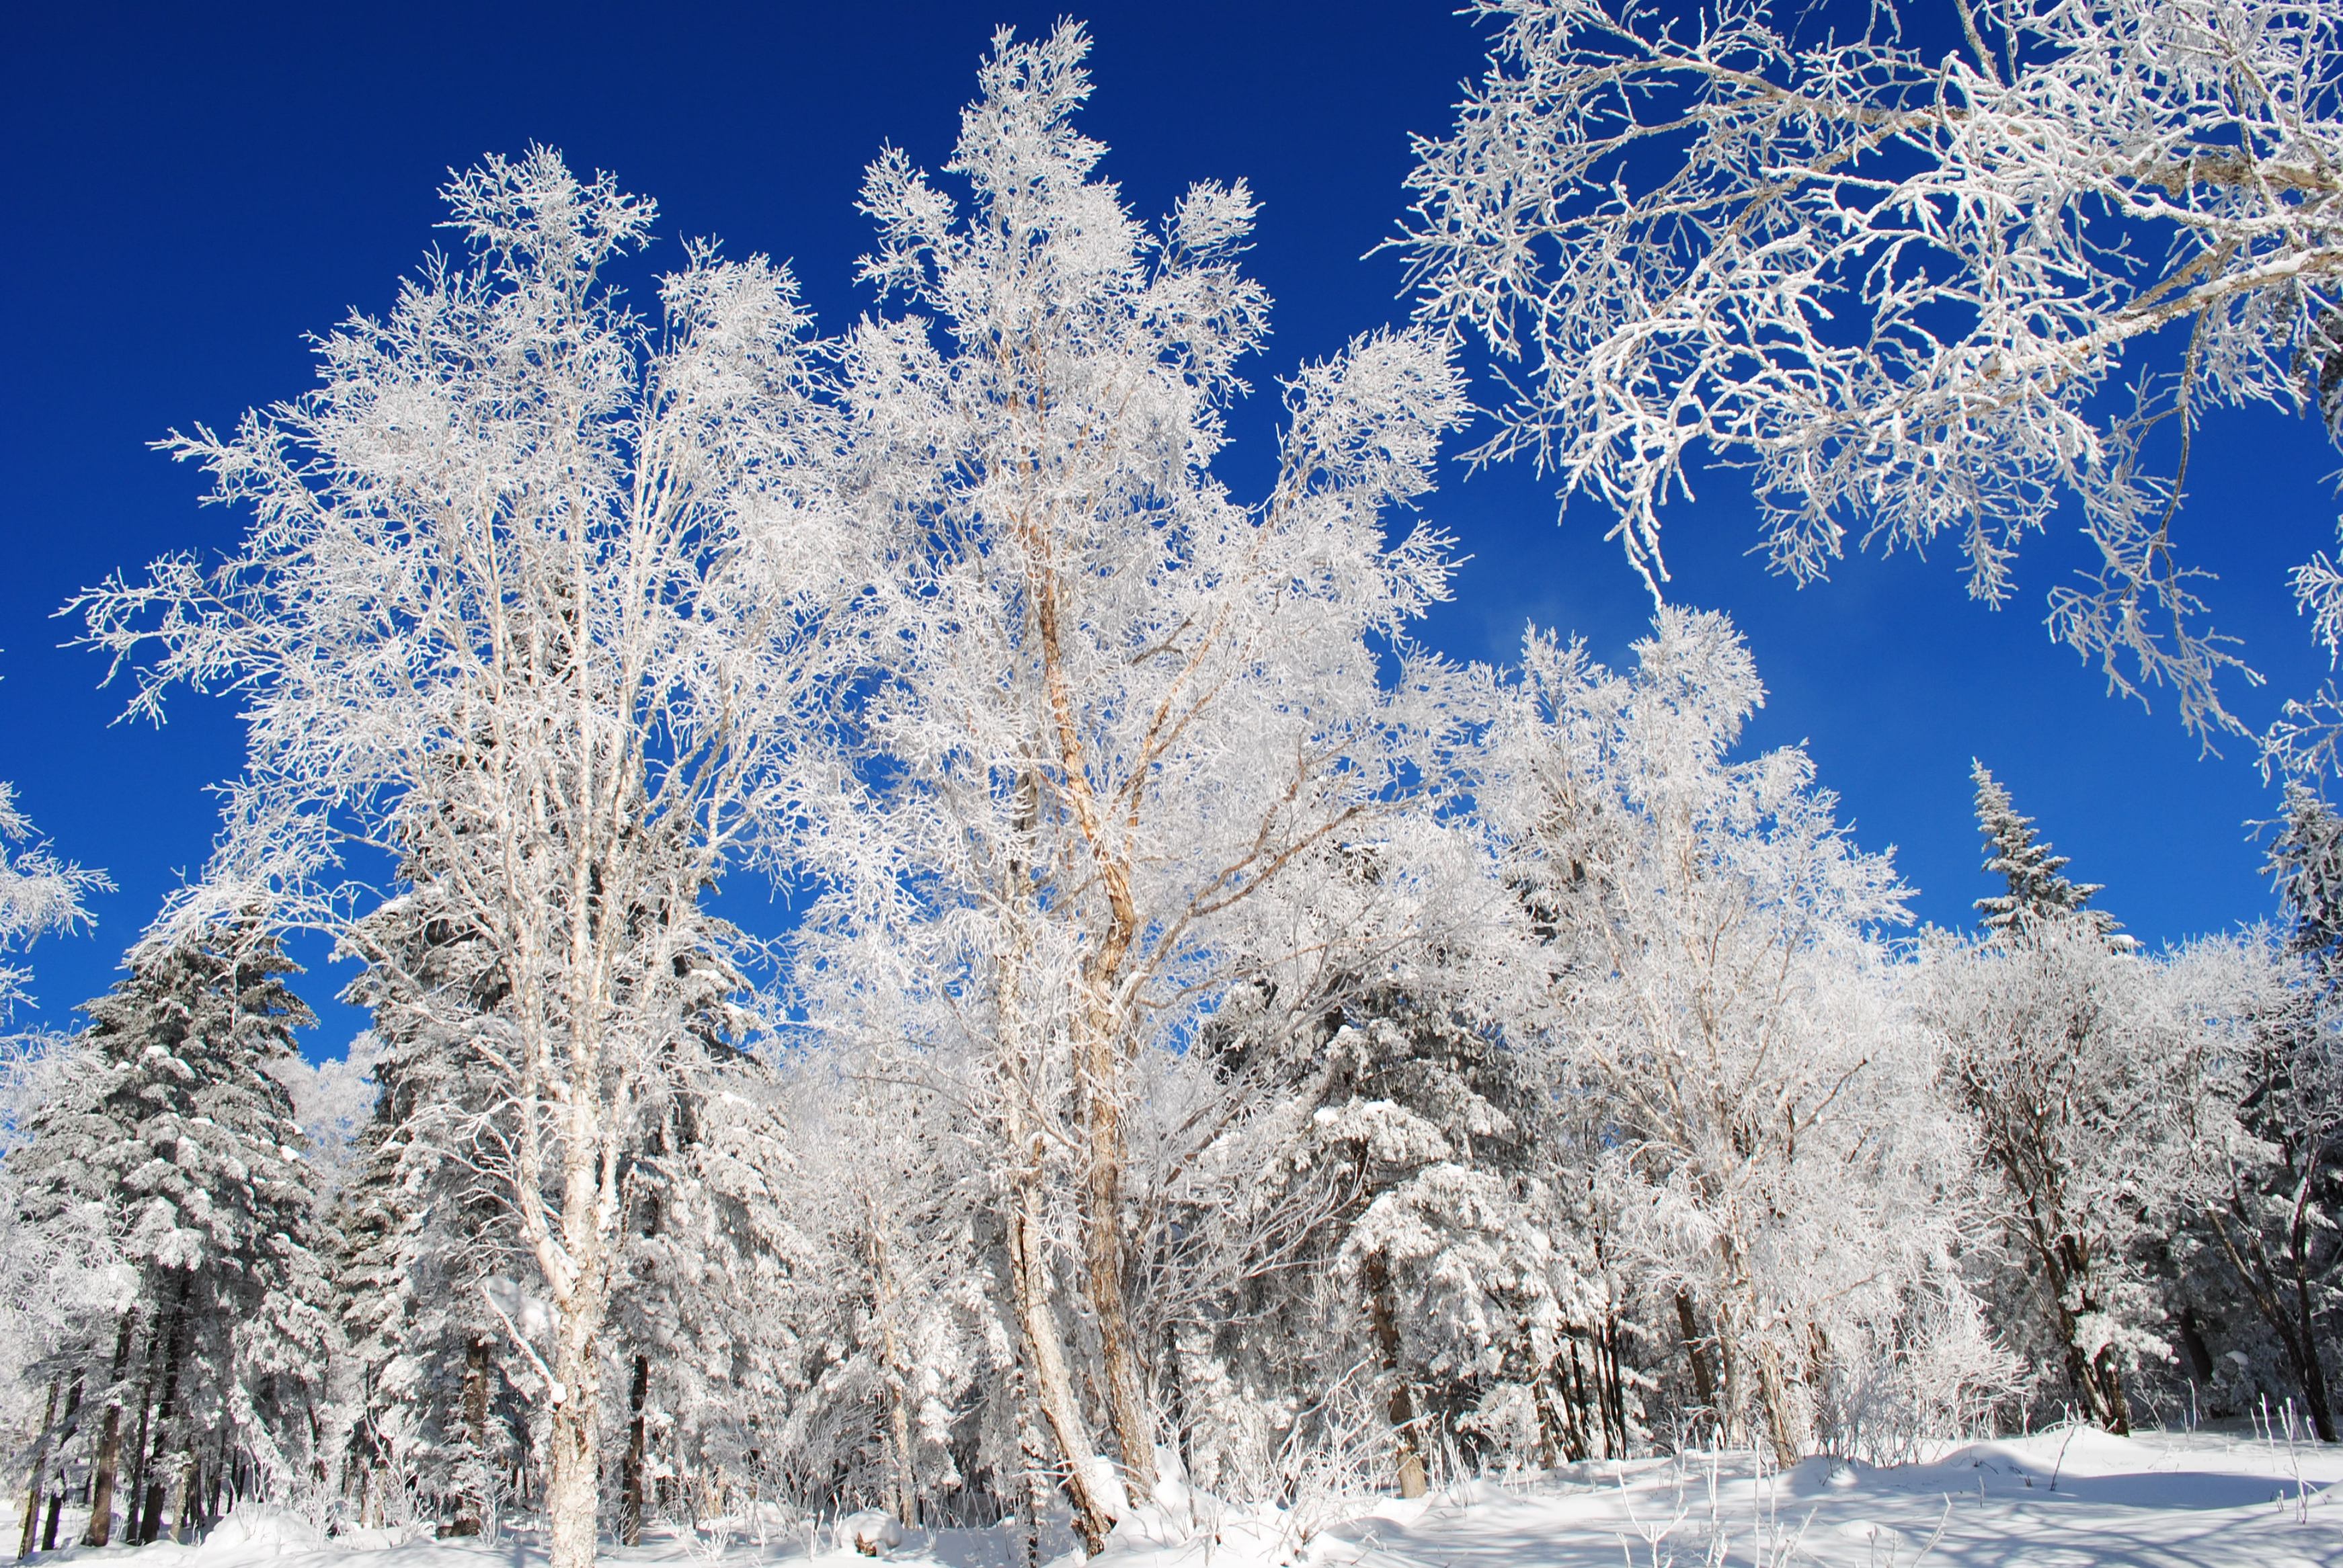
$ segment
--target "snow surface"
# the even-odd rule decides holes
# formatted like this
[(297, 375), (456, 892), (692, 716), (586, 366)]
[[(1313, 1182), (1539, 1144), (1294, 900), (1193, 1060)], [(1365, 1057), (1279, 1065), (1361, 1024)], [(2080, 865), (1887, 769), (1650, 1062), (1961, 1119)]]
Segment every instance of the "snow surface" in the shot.
[[(2239, 1435), (2156, 1433), (2127, 1439), (2076, 1428), (1958, 1448), (1930, 1462), (1885, 1469), (1820, 1458), (1767, 1475), (1745, 1453), (1576, 1465), (1446, 1489), (1422, 1500), (1358, 1499), (1288, 1512), (1237, 1510), (1167, 1487), (1172, 1507), (1143, 1508), (1118, 1527), (1096, 1568), (1520, 1568), (1862, 1565), (1865, 1568), (2333, 1568), (2343, 1563), (2343, 1449)], [(639, 1547), (604, 1550), (610, 1564), (864, 1568), (875, 1559), (907, 1568), (1019, 1568), (1024, 1543), (1013, 1523), (990, 1530), (903, 1531), (875, 1511), (808, 1527), (739, 1526), (664, 1532)], [(39, 1562), (133, 1560), (138, 1568), (539, 1568), (547, 1553), (536, 1532), (508, 1533), (495, 1542), (407, 1540), (380, 1530), (327, 1539), (285, 1510), (249, 1507), (228, 1516), (199, 1544), (37, 1553)], [(1078, 1568), (1082, 1560), (1058, 1531), (1049, 1568)]]

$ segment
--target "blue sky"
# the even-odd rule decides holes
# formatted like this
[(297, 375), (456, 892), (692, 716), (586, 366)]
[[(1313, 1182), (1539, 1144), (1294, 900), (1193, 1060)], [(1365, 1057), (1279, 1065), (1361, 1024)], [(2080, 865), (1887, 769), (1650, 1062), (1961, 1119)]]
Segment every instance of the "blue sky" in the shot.
[[(824, 322), (840, 325), (869, 302), (850, 278), (868, 231), (851, 208), (862, 166), (887, 141), (940, 165), (993, 25), (1042, 31), (1062, 8), (998, 4), (817, 5), (19, 6), (0, 65), (0, 156), (14, 215), (0, 258), (0, 525), (11, 548), (0, 582), (0, 770), (61, 851), (115, 876), (93, 935), (45, 940), (33, 952), (39, 1017), (55, 1022), (110, 982), (120, 952), (210, 840), (213, 782), (234, 769), (239, 748), (230, 703), (182, 696), (166, 729), (110, 722), (121, 702), (53, 612), (77, 588), (169, 548), (226, 545), (243, 519), (197, 504), (200, 479), (145, 448), (172, 425), (230, 423), (246, 406), (299, 394), (313, 378), (303, 336), (386, 303), (436, 236), (436, 189), (449, 166), (541, 140), (659, 200), (664, 216), (650, 266), (670, 265), (687, 234), (790, 258)], [(2243, 747), (2204, 759), (2168, 711), (2116, 701), (2040, 628), (2040, 594), (2082, 559), (2066, 532), (2037, 542), (2020, 571), (2024, 598), (1996, 614), (1969, 603), (1949, 562), (1863, 558), (1805, 591), (1764, 572), (1743, 477), (1719, 470), (1667, 522), (1677, 598), (1735, 615), (1774, 695), (1753, 740), (1807, 742), (1866, 847), (1894, 846), (1924, 919), (1960, 923), (1986, 886), (1969, 808), (1968, 758), (1981, 755), (2128, 928), (2154, 943), (2258, 918), (2271, 904), (2245, 824), (2275, 809)], [(1097, 91), (1084, 127), (1113, 147), (1107, 169), (1142, 213), (1163, 211), (1191, 178), (1246, 176), (1265, 204), (1252, 267), (1277, 297), (1276, 337), (1252, 371), (1255, 385), (1404, 312), (1396, 256), (1363, 257), (1396, 223), (1411, 132), (1438, 133), (1483, 41), (1443, 5), (1189, 2), (1089, 6)], [(2333, 537), (2335, 455), (2313, 423), (2262, 412), (2217, 417), (2198, 437), (2182, 539), (2221, 578), (2213, 601), (2272, 686), (2233, 694), (2250, 722), (2324, 674), (2284, 589), (2284, 568)], [(1428, 508), (1473, 558), (1425, 635), (1457, 657), (1505, 658), (1529, 618), (1576, 631), (1615, 658), (1649, 618), (1645, 595), (1587, 506), (1557, 528), (1549, 487), (1520, 468), (1447, 480)], [(1228, 467), (1242, 494), (1267, 464), (1274, 397), (1256, 394)], [(326, 1003), (349, 975), (322, 968), (303, 989), (327, 1016), (312, 1049), (337, 1052), (358, 1018)]]

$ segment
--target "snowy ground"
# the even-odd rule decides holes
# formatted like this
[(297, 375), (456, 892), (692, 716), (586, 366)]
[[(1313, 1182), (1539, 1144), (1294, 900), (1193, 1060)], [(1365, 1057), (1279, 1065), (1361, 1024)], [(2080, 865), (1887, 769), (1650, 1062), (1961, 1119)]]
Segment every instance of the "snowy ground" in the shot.
[[(1506, 1483), (1483, 1482), (1416, 1502), (1373, 1501), (1303, 1534), (1294, 1519), (1199, 1509), (1193, 1521), (1151, 1517), (1120, 1529), (1098, 1568), (1540, 1568), (1844, 1565), (1947, 1568), (2291, 1568), (2343, 1565), (2343, 1449), (2208, 1434), (2153, 1434), (2128, 1440), (2081, 1430), (1959, 1448), (1933, 1463), (1883, 1470), (1815, 1460), (1777, 1476), (1760, 1476), (1746, 1455), (1575, 1466)], [(317, 1541), (291, 1520), (232, 1518), (203, 1544), (44, 1554), (56, 1562), (135, 1559), (136, 1568), (534, 1568), (545, 1554), (533, 1533), (511, 1533), (494, 1543)], [(817, 1533), (683, 1533), (604, 1554), (612, 1564), (867, 1568), (872, 1558), (854, 1549), (855, 1521)], [(902, 1568), (1016, 1568), (1022, 1543), (1006, 1529), (913, 1533), (877, 1553)]]

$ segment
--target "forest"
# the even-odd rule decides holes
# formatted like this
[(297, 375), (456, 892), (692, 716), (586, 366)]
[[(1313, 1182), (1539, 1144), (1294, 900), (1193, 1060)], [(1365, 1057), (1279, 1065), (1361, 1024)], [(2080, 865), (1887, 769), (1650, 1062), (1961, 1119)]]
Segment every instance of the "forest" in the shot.
[[(1261, 1509), (1688, 1452), (1896, 1465), (2064, 1423), (2115, 1435), (2229, 1422), (2335, 1443), (2343, 1342), (2343, 701), (2330, 684), (2250, 727), (2227, 695), (2254, 676), (2182, 552), (2188, 434), (2214, 408), (2274, 407), (2318, 444), (2343, 434), (2343, 12), (2326, 0), (1956, 0), (1952, 45), (1923, 50), (1890, 11), (1817, 44), (1763, 1), (1483, 0), (1490, 61), (1393, 206), (1413, 313), (1319, 361), (1278, 365), (1244, 182), (1199, 183), (1160, 219), (1131, 211), (1084, 123), (1086, 29), (997, 35), (940, 172), (883, 149), (862, 184), (864, 315), (824, 324), (785, 265), (685, 238), (649, 291), (622, 288), (659, 207), (543, 145), (482, 156), (443, 186), (444, 239), (392, 297), (316, 338), (314, 386), (160, 442), (238, 522), (234, 550), (174, 552), (89, 586), (63, 612), (135, 719), (226, 701), (242, 726), (216, 842), (66, 1030), (14, 1026), (0, 1052), (0, 1409), (22, 1553), (194, 1540), (254, 1500), (352, 1541), (539, 1530), (552, 1568), (716, 1517), (1005, 1530), (1031, 1564), (1203, 1496)], [(1925, 926), (1890, 853), (1864, 847), (1805, 747), (1748, 741), (1767, 688), (1734, 620), (1672, 596), (1661, 521), (1693, 473), (1755, 494), (1772, 564), (1812, 578), (1855, 548), (1936, 549), (1996, 602), (2036, 535), (2079, 528), (2096, 565), (2046, 603), (2050, 635), (2271, 783), (2274, 816), (2239, 841), (2271, 887), (2259, 923), (2151, 948), (1980, 758), (1976, 918)], [(1530, 627), (1502, 665), (1437, 653), (1417, 628), (1458, 587), (1433, 480), (1455, 454), (1531, 465), (1613, 531), (1650, 591), (1649, 631), (1611, 663), (1567, 628)], [(0, 786), (0, 1011), (32, 984), (35, 941), (82, 929), (107, 846), (52, 843)], [(327, 936), (368, 1025), (342, 1057), (315, 1060), (293, 932)], [(2343, 567), (2308, 540), (2290, 582), (2313, 639), (2343, 648)], [(1246, 397), (1281, 410), (1253, 488), (1223, 460)], [(783, 929), (746, 930), (720, 892), (778, 889)]]

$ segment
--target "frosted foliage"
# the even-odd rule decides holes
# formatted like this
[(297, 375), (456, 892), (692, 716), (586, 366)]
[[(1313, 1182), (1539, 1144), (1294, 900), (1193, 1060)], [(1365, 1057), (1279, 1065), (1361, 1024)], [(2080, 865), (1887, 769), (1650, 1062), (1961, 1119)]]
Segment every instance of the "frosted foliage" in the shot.
[[(1387, 543), (1385, 518), (1425, 491), (1439, 437), (1462, 409), (1454, 371), (1433, 337), (1374, 333), (1288, 380), (1278, 477), (1257, 504), (1234, 499), (1212, 472), (1241, 362), (1264, 337), (1268, 299), (1235, 264), (1253, 206), (1243, 186), (1195, 187), (1161, 226), (1142, 225), (1093, 171), (1103, 151), (1071, 123), (1089, 89), (1081, 30), (1065, 25), (1037, 44), (1000, 36), (947, 170), (966, 185), (965, 206), (893, 152), (870, 166), (862, 200), (880, 234), (863, 273), (910, 312), (866, 319), (841, 347), (860, 526), (896, 541), (900, 557), (876, 586), (874, 666), (818, 815), (812, 857), (829, 888), (803, 950), (836, 986), (921, 991), (935, 1047), (969, 1055), (1002, 1160), (1014, 1160), (1024, 1339), (1042, 1345), (1051, 1193), (1076, 1197), (1083, 1223), (1079, 1283), (1101, 1335), (1100, 1376), (1116, 1456), (1141, 1497), (1151, 1483), (1154, 1436), (1121, 1282), (1141, 1237), (1125, 1232), (1124, 1195), (1141, 1191), (1140, 1105), (1150, 1057), (1182, 1048), (1236, 979), (1275, 972), (1303, 995), (1346, 953), (1393, 942), (1417, 921), (1423, 881), (1404, 852), (1379, 882), (1346, 872), (1362, 841), (1435, 838), (1416, 805), (1448, 722), (1426, 696), (1443, 674), (1397, 636), (1447, 586), (1446, 539), (1422, 527)], [(1091, 1451), (1047, 1347), (1036, 1351), (1053, 1441), (1082, 1474)]]
[[(638, 317), (615, 287), (652, 233), (652, 206), (538, 149), (451, 177), (448, 253), (319, 341), (310, 393), (168, 441), (245, 526), (224, 558), (169, 556), (77, 601), (148, 716), (182, 683), (235, 697), (248, 742), (214, 859), (167, 906), (83, 1033), (0, 1056), (0, 1415), (35, 1497), (115, 1497), (131, 1547), (260, 1493), (353, 1546), (429, 1529), (493, 1553), (539, 1527), (554, 1568), (623, 1552), (848, 1550), (991, 1563), (1103, 1551), (1295, 1558), (1380, 1489), (1473, 1503), (1475, 1474), (1595, 1463), (1620, 1509), (1664, 1503), (1656, 1451), (1722, 1448), (1709, 1484), (1754, 1508), (1815, 1452), (1885, 1462), (2074, 1409), (2108, 1427), (2298, 1397), (2319, 1432), (2343, 1274), (2336, 1010), (2343, 823), (2298, 779), (2272, 853), (2285, 924), (2152, 955), (2127, 938), (1982, 766), (1986, 930), (1904, 938), (1909, 890), (1853, 834), (1805, 750), (1749, 743), (1765, 688), (1728, 618), (1667, 607), (1617, 667), (1533, 628), (1513, 668), (1458, 668), (1414, 640), (1452, 576), (1451, 541), (1415, 516), (1464, 404), (1455, 327), (1518, 357), (1487, 458), (1530, 449), (1608, 504), (1657, 586), (1659, 508), (1701, 449), (1755, 465), (1782, 566), (1818, 571), (1861, 511), (1895, 544), (1960, 538), (1988, 596), (2056, 498), (2083, 495), (2107, 564), (2058, 624), (2126, 671), (2179, 680), (2192, 723), (2220, 729), (2212, 640), (2163, 541), (2171, 483), (2146, 477), (2145, 421), (2226, 399), (2314, 403), (2343, 427), (2343, 342), (2324, 295), (2326, 19), (2251, 5), (1976, 9), (1962, 54), (1926, 63), (1875, 31), (1805, 47), (1754, 0), (1689, 13), (1506, 0), (1498, 59), (1451, 141), (1425, 145), (1414, 237), (1430, 322), (1368, 334), (1276, 383), (1275, 460), (1248, 494), (1226, 447), (1271, 304), (1242, 266), (1256, 206), (1243, 183), (1199, 185), (1144, 221), (1084, 134), (1086, 35), (997, 35), (940, 170), (883, 150), (866, 174), (868, 313), (821, 337), (780, 267), (689, 243)], [(0, 961), (77, 915), (96, 879), (55, 859), (0, 792)], [(329, 935), (369, 1023), (339, 1060), (298, 1060), (286, 928)], [(718, 885), (748, 869), (789, 888), (786, 939), (759, 943), (715, 914)], [(2169, 326), (2188, 370), (2111, 401), (2117, 371)], [(1452, 1509), (1372, 1507), (1374, 1532), (1445, 1531)]]
[(269, 1071), (285, 1087), (293, 1102), (294, 1117), (307, 1143), (306, 1156), (320, 1175), (322, 1194), (330, 1199), (354, 1158), (360, 1133), (376, 1103), (377, 1087), (369, 1076), (379, 1044), (369, 1031), (353, 1041), (343, 1056), (312, 1063), (297, 1057), (270, 1063)]
[(1510, 846), (1510, 867), (1545, 950), (1527, 965), (1544, 994), (1523, 999), (1558, 1082), (1605, 1101), (1592, 1175), (1604, 1196), (1609, 1241), (1642, 1265), (1651, 1322), (1700, 1324), (1690, 1417), (1796, 1457), (1813, 1442), (1894, 1446), (1865, 1401), (1899, 1383), (1884, 1407), (1958, 1420), (2007, 1374), (1998, 1356), (1962, 1364), (1930, 1349), (1934, 1334), (1976, 1338), (1971, 1302), (1952, 1269), (1966, 1150), (1945, 1136), (1923, 1040), (1898, 1010), (1879, 927), (1903, 920), (1905, 894), (1885, 859), (1854, 847), (1803, 752), (1786, 748), (1735, 762), (1727, 756), (1762, 691), (1745, 648), (1724, 618), (1666, 610), (1625, 673), (1596, 666), (1580, 648), (1533, 633), (1492, 739), (1484, 809)]
[(836, 1493), (880, 1501), (900, 1522), (985, 1515), (1018, 1492), (1025, 1462), (1018, 1448), (1008, 1349), (997, 1304), (1000, 1279), (983, 1238), (994, 1230), (990, 1192), (951, 1099), (918, 1081), (921, 1068), (898, 1048), (856, 1040), (780, 1076), (773, 1103), (791, 1126), (793, 1155), (770, 1185), (788, 1235), (767, 1299), (743, 1299), (744, 1322), (767, 1321), (771, 1299), (783, 1302), (787, 1333), (766, 1332), (774, 1392), (786, 1418), (777, 1430), (748, 1432), (763, 1467), (790, 1496)]
[(623, 309), (602, 273), (646, 241), (654, 208), (541, 150), (457, 175), (443, 192), (466, 255), (431, 261), (383, 318), (357, 317), (317, 343), (321, 385), (304, 398), (253, 412), (226, 438), (201, 428), (166, 445), (211, 475), (215, 499), (252, 514), (239, 551), (212, 565), (177, 555), (84, 596), (89, 642), (140, 665), (135, 711), (156, 712), (171, 683), (234, 690), (243, 701), (248, 745), (218, 852), (171, 919), (255, 906), (336, 931), (347, 950), (394, 971), (409, 952), (369, 945), (375, 893), (349, 880), (343, 844), (394, 855), (432, 918), (480, 948), (502, 1000), (478, 1019), (470, 990), (409, 990), (476, 1058), (479, 1123), (467, 1151), (553, 1308), (546, 1364), (555, 1559), (568, 1566), (591, 1555), (598, 1365), (594, 1342), (615, 1288), (626, 1172), (683, 1055), (705, 954), (725, 933), (696, 917), (696, 900), (727, 867), (767, 852), (791, 812), (801, 715), (829, 667), (809, 650), (867, 569), (805, 476), (832, 454), (837, 437), (792, 279), (760, 257), (734, 262), (696, 244), (660, 284), (657, 329)]
[[(0, 956), (18, 952), (44, 932), (65, 930), (87, 921), (83, 898), (112, 886), (103, 875), (58, 859), (15, 803), (15, 786), (0, 780)], [(19, 966), (0, 960), (0, 1024), (24, 996), (29, 971)]]
[[(1475, 334), (1500, 357), (1503, 398), (1480, 458), (1531, 454), (1563, 487), (1616, 513), (1614, 534), (1654, 587), (1665, 579), (1660, 517), (1705, 454), (1751, 469), (1772, 564), (1802, 579), (1823, 574), (1854, 532), (1887, 549), (1952, 542), (1977, 598), (2004, 600), (2017, 552), (2063, 499), (2077, 503), (2097, 563), (2050, 596), (2049, 627), (2127, 692), (2167, 682), (2193, 730), (2239, 731), (2216, 685), (2237, 654), (2206, 618), (2200, 574), (2175, 555), (2172, 526), (2191, 432), (2207, 409), (2246, 404), (2314, 410), (2343, 430), (2343, 332), (2335, 312), (2343, 159), (2343, 41), (2331, 8), (2286, 0), (1987, 0), (1960, 5), (1945, 46), (1924, 53), (1890, 6), (1845, 34), (1812, 11), (1755, 0), (1673, 6), (1632, 0), (1479, 0), (1498, 35), (1447, 138), (1420, 141), (1405, 237), (1424, 317)], [(2294, 580), (2330, 652), (2343, 615), (2335, 567), (2319, 551)], [(2301, 709), (2271, 739), (2298, 754), (2331, 744), (2331, 715)]]
[(2157, 1249), (2205, 1199), (2205, 1184), (2221, 1160), (2241, 1153), (2232, 1098), (2217, 1091), (2222, 1060), (2238, 1048), (2228, 1035), (2254, 1013), (2257, 990), (2275, 990), (2247, 952), (2211, 943), (2174, 962), (2135, 955), (2087, 910), (2038, 913), (2023, 940), (1934, 940), (1924, 950), (1918, 983), (1947, 1087), (1965, 1108), (2021, 1284), (2019, 1336), (2046, 1342), (2061, 1392), (2094, 1422), (2119, 1432), (2135, 1422), (2138, 1377), (2175, 1353)]

